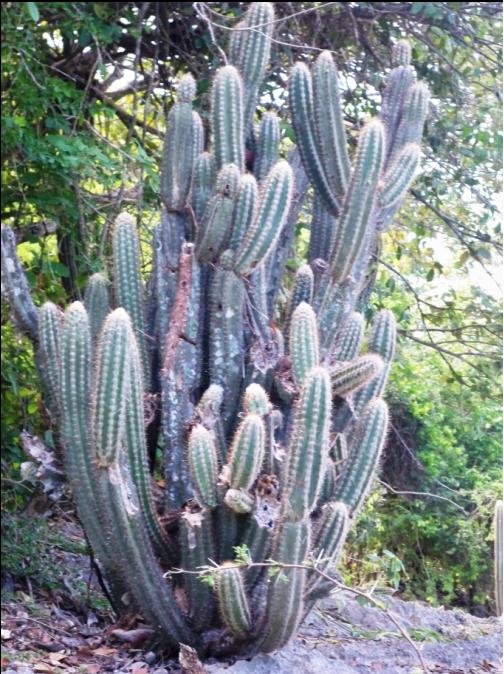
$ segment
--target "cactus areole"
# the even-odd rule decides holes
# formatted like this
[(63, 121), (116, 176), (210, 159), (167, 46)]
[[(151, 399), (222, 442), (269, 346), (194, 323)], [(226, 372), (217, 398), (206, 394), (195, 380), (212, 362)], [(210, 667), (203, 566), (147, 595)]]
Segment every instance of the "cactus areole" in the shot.
[[(350, 524), (362, 505), (376, 475), (387, 432), (388, 411), (382, 398), (394, 355), (396, 328), (393, 313), (384, 310), (375, 316), (367, 352), (363, 353), (364, 321), (357, 308), (372, 247), (392, 219), (419, 166), (421, 134), (428, 108), (428, 89), (416, 79), (407, 42), (399, 41), (394, 50), (380, 117), (363, 125), (355, 152), (348, 152), (339, 78), (331, 53), (323, 52), (312, 64), (296, 63), (289, 78), (289, 103), (297, 146), (283, 159), (281, 125), (274, 113), (257, 114), (256, 107), (265, 79), (274, 24), (273, 3), (253, 2), (231, 36), (229, 64), (216, 72), (211, 97), (211, 137), (205, 142), (201, 120), (195, 109), (196, 83), (189, 74), (180, 79), (176, 102), (168, 116), (161, 176), (161, 217), (153, 235), (150, 279), (140, 274), (141, 252), (136, 214), (120, 213), (112, 233), (113, 265), (90, 278), (84, 304), (72, 303), (65, 312), (49, 303), (39, 308), (32, 302), (10, 229), (2, 225), (2, 282), (16, 324), (35, 341), (47, 408), (56, 424), (79, 519), (104, 573), (113, 607), (119, 614), (134, 605), (157, 632), (159, 643), (175, 650), (180, 642), (193, 646), (201, 656), (250, 655), (278, 650), (292, 638), (313, 604), (331, 588), (307, 562), (317, 558), (324, 573), (333, 574)], [(289, 302), (275, 302), (309, 180), (315, 194), (308, 261), (299, 268)], [(163, 447), (164, 503), (154, 502), (149, 457), (155, 447)], [(267, 560), (299, 566), (274, 574), (263, 565)], [(199, 568), (214, 565), (210, 583), (200, 582)], [(245, 158), (253, 140), (253, 173), (247, 173)], [(236, 558), (236, 546), (245, 546), (249, 556)]]

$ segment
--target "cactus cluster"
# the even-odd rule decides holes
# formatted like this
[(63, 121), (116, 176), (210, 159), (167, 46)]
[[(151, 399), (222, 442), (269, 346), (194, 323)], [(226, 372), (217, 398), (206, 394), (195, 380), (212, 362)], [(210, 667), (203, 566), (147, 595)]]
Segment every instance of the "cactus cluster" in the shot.
[[(116, 220), (112, 240), (113, 268), (90, 277), (84, 303), (72, 303), (64, 313), (49, 302), (38, 310), (31, 300), (10, 229), (2, 226), (2, 274), (5, 293), (19, 324), (35, 341), (49, 409), (59, 427), (66, 468), (81, 522), (106, 579), (115, 608), (120, 614), (132, 602), (155, 628), (166, 645), (191, 644), (202, 654), (270, 652), (281, 647), (293, 636), (315, 601), (330, 590), (309, 562), (332, 574), (350, 525), (372, 486), (387, 434), (388, 410), (382, 398), (394, 353), (396, 334), (394, 315), (385, 309), (376, 315), (364, 354), (364, 318), (356, 309), (371, 248), (392, 218), (418, 167), (420, 137), (428, 105), (428, 89), (415, 81), (408, 44), (402, 41), (394, 49), (381, 117), (363, 125), (353, 157), (348, 153), (338, 76), (332, 55), (323, 51), (310, 68), (300, 62), (291, 69), (289, 96), (297, 145), (287, 160), (280, 158), (280, 122), (273, 112), (265, 112), (257, 125), (256, 105), (268, 62), (274, 20), (272, 3), (254, 2), (232, 34), (229, 64), (217, 70), (211, 96), (211, 139), (205, 139), (201, 120), (193, 106), (197, 86), (189, 74), (180, 80), (176, 102), (168, 115), (161, 174), (162, 215), (153, 235), (151, 276), (145, 287), (140, 272), (140, 250), (136, 220), (124, 212)], [(297, 272), (289, 301), (276, 306), (282, 275), (307, 185), (305, 172), (315, 191), (309, 259)], [(158, 445), (163, 448), (165, 503), (153, 500), (152, 458)], [(247, 545), (253, 566), (238, 568), (233, 562), (234, 546)], [(217, 561), (214, 587), (200, 581), (196, 570)], [(272, 576), (260, 565), (270, 559), (294, 566)], [(147, 414), (151, 400), (159, 400), (159, 410)], [(245, 161), (251, 147), (254, 162)], [(188, 573), (170, 574), (175, 567)]]

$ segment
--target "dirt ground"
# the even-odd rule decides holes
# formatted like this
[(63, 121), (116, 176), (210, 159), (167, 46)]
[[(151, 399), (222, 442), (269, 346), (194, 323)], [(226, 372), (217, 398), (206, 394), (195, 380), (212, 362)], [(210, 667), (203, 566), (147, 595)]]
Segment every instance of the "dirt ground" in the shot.
[[(10, 674), (99, 674), (104, 671), (122, 674), (370, 674), (420, 674), (424, 672), (417, 652), (401, 635), (386, 613), (347, 593), (339, 592), (323, 602), (312, 612), (295, 639), (280, 652), (246, 661), (190, 663), (159, 659), (146, 645), (152, 632), (139, 616), (132, 616), (125, 622), (115, 623), (104, 602), (96, 602), (100, 587), (91, 573), (87, 555), (54, 549), (53, 564), (65, 570), (61, 585), (48, 591), (29, 586), (20, 591), (11, 579), (3, 577), (1, 671)], [(477, 618), (463, 611), (436, 609), (419, 602), (406, 602), (388, 595), (380, 598), (404, 628), (408, 630), (431, 674), (497, 674), (502, 671), (502, 620), (495, 618)], [(83, 538), (77, 523), (66, 517), (60, 524), (63, 535), (76, 539)]]

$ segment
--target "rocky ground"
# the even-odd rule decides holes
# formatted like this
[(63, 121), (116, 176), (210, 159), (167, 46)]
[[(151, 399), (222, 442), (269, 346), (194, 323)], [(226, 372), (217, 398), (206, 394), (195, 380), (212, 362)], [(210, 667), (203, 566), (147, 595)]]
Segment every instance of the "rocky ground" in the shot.
[[(312, 613), (290, 645), (273, 655), (255, 657), (251, 661), (188, 663), (161, 660), (143, 647), (150, 632), (134, 615), (129, 623), (115, 624), (99, 598), (97, 585), (89, 576), (89, 561), (83, 553), (54, 550), (54, 566), (65, 570), (60, 586), (42, 591), (28, 585), (22, 592), (8, 578), (3, 590), (1, 637), (2, 641), (1, 670), (9, 674), (99, 674), (104, 671), (125, 674), (373, 674), (423, 674), (419, 654), (402, 636), (386, 612), (349, 593), (339, 592), (319, 605)], [(478, 618), (458, 610), (435, 609), (421, 602), (406, 602), (388, 595), (380, 597), (396, 620), (407, 630), (431, 674), (496, 674), (502, 671), (502, 620), (495, 618)], [(79, 539), (79, 526), (67, 520), (64, 524), (65, 536)]]

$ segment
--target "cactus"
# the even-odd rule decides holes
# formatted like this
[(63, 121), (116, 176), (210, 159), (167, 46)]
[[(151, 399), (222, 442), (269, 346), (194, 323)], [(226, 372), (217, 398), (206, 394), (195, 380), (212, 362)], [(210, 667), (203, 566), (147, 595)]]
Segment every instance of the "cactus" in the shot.
[(232, 232), (233, 213), (239, 182), (239, 171), (233, 163), (225, 166), (219, 171), (216, 181), (215, 194), (210, 201), (204, 213), (196, 242), (196, 255), (200, 262), (214, 261), (227, 245)]
[(96, 343), (102, 328), (104, 322), (110, 310), (109, 282), (104, 274), (100, 273), (95, 273), (89, 279), (86, 289), (84, 299), (84, 304), (88, 313), (90, 321), (91, 334), (93, 342)]
[(165, 139), (161, 180), (161, 197), (167, 209), (177, 211), (183, 209), (187, 202), (191, 181), (193, 165), (196, 150), (201, 143), (201, 128), (200, 130), (201, 120), (193, 115), (192, 104), (196, 91), (196, 83), (192, 75), (186, 74), (180, 80), (177, 91), (177, 101), (170, 110), (167, 121), (167, 130)]
[(140, 272), (140, 250), (137, 232), (134, 218), (128, 214), (122, 213), (116, 218), (114, 232), (114, 283), (117, 305), (123, 307), (128, 313), (131, 318), (140, 348), (144, 379), (144, 386), (148, 389), (150, 385), (150, 362), (146, 339), (146, 330), (145, 311), (143, 299), (143, 290)]
[(496, 502), (495, 506), (494, 523), (494, 543), (495, 593), (496, 615), (501, 617), (503, 610), (503, 501), (501, 500)]
[(242, 172), (244, 168), (244, 132), (243, 109), (243, 84), (239, 73), (234, 66), (229, 65), (222, 68), (216, 74), (212, 92), (212, 122), (214, 138), (214, 153), (218, 170), (229, 164), (234, 164)]
[(56, 422), (59, 420), (61, 404), (60, 393), (60, 357), (63, 319), (61, 310), (51, 302), (47, 302), (40, 308), (38, 325), (40, 346), (38, 354), (39, 368), (42, 374), (46, 392), (46, 403), (51, 416)]
[(224, 624), (239, 638), (245, 638), (251, 627), (251, 616), (242, 576), (240, 570), (236, 568), (229, 568), (224, 564), (222, 571), (217, 575), (216, 590), (220, 610)]
[[(84, 303), (73, 303), (64, 315), (51, 303), (36, 309), (15, 253), (15, 238), (9, 227), (2, 226), (2, 276), (4, 292), (17, 323), (34, 341), (47, 404), (59, 429), (66, 468), (81, 523), (103, 571), (117, 614), (126, 613), (125, 598), (129, 598), (166, 645), (191, 644), (201, 656), (274, 651), (288, 642), (315, 601), (330, 590), (305, 562), (315, 559), (328, 574), (337, 560), (351, 520), (362, 505), (377, 472), (387, 430), (387, 408), (382, 398), (394, 354), (396, 323), (390, 311), (379, 312), (373, 324), (367, 353), (361, 354), (365, 319), (355, 310), (364, 287), (368, 259), (380, 231), (389, 223), (418, 168), (420, 137), (428, 107), (428, 90), (415, 80), (408, 47), (400, 41), (394, 50), (380, 117), (362, 128), (351, 166), (348, 155), (338, 77), (331, 54), (322, 52), (311, 68), (296, 63), (289, 79), (289, 96), (298, 150), (279, 162), (279, 120), (273, 113), (262, 113), (257, 140), (253, 119), (268, 60), (273, 24), (272, 4), (253, 3), (232, 35), (230, 63), (217, 71), (211, 94), (211, 142), (192, 104), (197, 89), (191, 75), (182, 77), (169, 115), (162, 162), (161, 217), (153, 235), (152, 268), (145, 305), (136, 220), (124, 212), (117, 218), (113, 236), (112, 303), (106, 278), (98, 273), (89, 280)], [(275, 306), (297, 221), (307, 189), (307, 176), (315, 188), (309, 261), (298, 269), (289, 301)], [(149, 449), (162, 448), (165, 500), (154, 504)], [(239, 570), (232, 562), (234, 545), (246, 545), (255, 566)], [(215, 565), (215, 590), (198, 577), (199, 568)], [(279, 563), (272, 578), (268, 574), (268, 559)]]
[(278, 117), (273, 112), (265, 112), (261, 118), (257, 143), (255, 148), (254, 169), (254, 174), (258, 182), (262, 181), (268, 174), (270, 170), (278, 160), (278, 155), (280, 139), (280, 130)]
[(262, 263), (275, 244), (280, 234), (286, 219), (292, 195), (293, 183), (292, 170), (287, 162), (281, 161), (272, 168), (264, 182), (259, 201), (257, 213), (253, 223), (245, 234), (241, 245), (238, 251), (234, 268), (237, 273), (244, 276), (249, 274), (258, 264)]
[(308, 372), (319, 363), (319, 349), (318, 328), (315, 314), (312, 308), (307, 303), (303, 302), (293, 311), (289, 341), (292, 366), (292, 371), (294, 379), (299, 386), (302, 385)]

